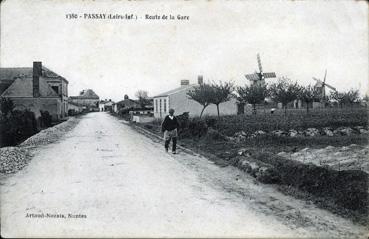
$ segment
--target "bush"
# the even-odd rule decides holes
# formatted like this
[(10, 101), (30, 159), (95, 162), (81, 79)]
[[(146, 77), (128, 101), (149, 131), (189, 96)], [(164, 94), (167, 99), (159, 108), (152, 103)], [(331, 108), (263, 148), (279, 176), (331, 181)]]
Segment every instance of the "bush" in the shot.
[(200, 119), (201, 118), (193, 118), (195, 119), (191, 119), (188, 126), (188, 131), (191, 136), (200, 137), (205, 136), (208, 130), (208, 127), (205, 121)]
[(2, 114), (3, 117), (6, 117), (10, 114), (8, 113), (12, 113), (12, 110), (13, 112), (15, 106), (14, 105), (13, 101), (11, 99), (5, 98), (2, 97), (0, 100), (0, 110)]
[(28, 110), (22, 111), (14, 110), (11, 115), (7, 118), (2, 120), (0, 124), (0, 144), (3, 148), (3, 146), (11, 146), (15, 145), (19, 143), (38, 132), (37, 127), (37, 122), (34, 113)]
[(225, 141), (227, 140), (225, 136), (218, 132), (220, 131), (216, 130), (215, 130), (211, 128), (210, 127), (207, 131), (207, 136), (206, 134), (207, 139), (221, 141)]
[(339, 127), (368, 126), (368, 114), (366, 109), (324, 109), (320, 110), (312, 110), (309, 115), (299, 110), (295, 112), (291, 112), (287, 115), (275, 114), (243, 115), (239, 115), (225, 116), (221, 117), (217, 124), (222, 133), (228, 136), (232, 136), (235, 133), (241, 131), (251, 134), (258, 130), (268, 131), (279, 130), (287, 131), (290, 129), (301, 130), (309, 128), (316, 128), (331, 127), (335, 128)]

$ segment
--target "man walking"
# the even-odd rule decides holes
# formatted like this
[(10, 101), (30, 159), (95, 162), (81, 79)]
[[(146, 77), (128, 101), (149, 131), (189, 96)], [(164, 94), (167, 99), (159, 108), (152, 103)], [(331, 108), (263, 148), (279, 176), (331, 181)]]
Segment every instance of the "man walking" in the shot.
[(175, 154), (176, 154), (176, 147), (177, 139), (178, 135), (177, 130), (179, 126), (179, 124), (176, 117), (174, 115), (174, 109), (169, 109), (169, 115), (166, 116), (162, 124), (162, 132), (164, 132), (165, 148), (166, 152), (168, 152), (169, 144), (172, 139), (172, 153)]

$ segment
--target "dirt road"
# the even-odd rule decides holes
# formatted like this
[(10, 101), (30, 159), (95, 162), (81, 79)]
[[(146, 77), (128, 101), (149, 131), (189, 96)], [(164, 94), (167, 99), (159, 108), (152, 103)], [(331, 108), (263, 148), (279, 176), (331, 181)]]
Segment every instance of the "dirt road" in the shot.
[(82, 118), (78, 125), (57, 142), (35, 149), (33, 158), (26, 168), (1, 183), (1, 222), (2, 236), (33, 237), (49, 236), (60, 237), (146, 237), (190, 237), (260, 237), (342, 237), (365, 236), (365, 229), (305, 202), (294, 199), (277, 192), (269, 185), (259, 184), (252, 178), (232, 167), (221, 168), (200, 156), (181, 152), (177, 155), (165, 153), (162, 145), (138, 133), (118, 119), (106, 113), (90, 113)]

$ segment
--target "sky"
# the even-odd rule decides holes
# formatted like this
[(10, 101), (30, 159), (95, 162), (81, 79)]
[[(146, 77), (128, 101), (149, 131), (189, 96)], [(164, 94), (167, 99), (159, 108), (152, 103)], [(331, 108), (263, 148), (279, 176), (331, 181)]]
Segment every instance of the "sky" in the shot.
[[(312, 77), (323, 78), (327, 68), (327, 83), (342, 91), (358, 88), (362, 94), (368, 91), (368, 4), (364, 1), (184, 1), (174, 1), (72, 0), (53, 1), (49, 0), (6, 0), (1, 3), (1, 38), (0, 67), (31, 67), (33, 61), (42, 61), (43, 65), (63, 76), (69, 81), (69, 96), (76, 95), (83, 89), (91, 88), (103, 99), (121, 100), (126, 93), (133, 99), (137, 90), (145, 90), (152, 96), (179, 87), (181, 79), (187, 79), (196, 84), (198, 75), (203, 75), (205, 81), (231, 81), (241, 86), (249, 83), (244, 76), (257, 70), (256, 54), (260, 53), (264, 72), (276, 72), (278, 78), (284, 76), (303, 85), (314, 84)], [(85, 14), (133, 14), (138, 20), (85, 19)], [(146, 15), (159, 15), (188, 16), (189, 20), (144, 19)], [(77, 14), (78, 19), (67, 19), (66, 14)], [(278, 79), (267, 79), (270, 84)]]

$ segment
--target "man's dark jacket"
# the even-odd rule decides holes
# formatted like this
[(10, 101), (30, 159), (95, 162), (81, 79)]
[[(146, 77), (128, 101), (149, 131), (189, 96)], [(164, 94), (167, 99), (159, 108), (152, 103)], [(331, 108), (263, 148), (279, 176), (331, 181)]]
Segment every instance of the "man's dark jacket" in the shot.
[(170, 131), (175, 129), (179, 127), (179, 124), (177, 119), (174, 115), (172, 120), (171, 118), (170, 120), (169, 115), (167, 115), (164, 120), (162, 124), (162, 132), (164, 132), (166, 130)]

